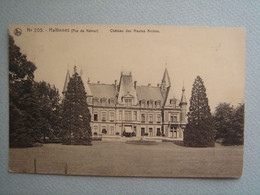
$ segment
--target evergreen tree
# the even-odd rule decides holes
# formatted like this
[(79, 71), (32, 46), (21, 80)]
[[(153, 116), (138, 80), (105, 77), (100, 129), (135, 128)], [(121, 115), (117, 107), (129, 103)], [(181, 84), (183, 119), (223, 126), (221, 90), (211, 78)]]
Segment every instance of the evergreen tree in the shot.
[(35, 96), (36, 94), (34, 88), (34, 71), (36, 70), (36, 66), (32, 62), (28, 61), (26, 55), (22, 54), (19, 47), (15, 45), (13, 38), (9, 35), (9, 143), (10, 147), (30, 147), (35, 141), (35, 134), (34, 130), (38, 116), (38, 112), (36, 100)]
[(217, 134), (215, 139), (222, 138), (226, 138), (228, 132), (231, 131), (232, 127), (232, 124), (234, 112), (233, 106), (229, 105), (231, 104), (223, 103), (221, 103), (216, 107), (215, 112), (214, 118), (215, 122), (215, 126)]
[(231, 127), (227, 133), (224, 140), (223, 144), (226, 145), (243, 145), (244, 143), (244, 104), (240, 104), (235, 110), (232, 119), (232, 123)]
[(208, 99), (206, 94), (206, 90), (202, 80), (198, 75), (193, 85), (191, 98), (190, 99), (190, 106), (188, 114), (188, 123), (186, 129), (185, 127), (184, 136), (184, 144), (185, 146), (196, 147), (210, 147), (214, 146), (215, 142), (214, 143), (215, 133), (214, 126), (212, 117), (210, 112), (210, 108), (208, 104)]
[(43, 139), (44, 143), (47, 136), (50, 140), (51, 139), (59, 137), (60, 133), (59, 123), (60, 115), (60, 105), (59, 103), (60, 99), (58, 90), (57, 90), (54, 85), (53, 87), (49, 84), (44, 81), (40, 81), (42, 82), (37, 82), (35, 83), (35, 87), (37, 91), (37, 100), (39, 107), (40, 111), (40, 115), (38, 121), (37, 128), (39, 132), (40, 136)]
[(63, 137), (62, 142), (65, 144), (72, 144), (91, 145), (91, 131), (90, 122), (91, 118), (86, 99), (86, 94), (83, 82), (82, 82), (81, 78), (76, 71), (76, 67), (74, 67), (74, 73), (70, 79), (65, 96), (63, 103), (62, 117), (62, 121)]

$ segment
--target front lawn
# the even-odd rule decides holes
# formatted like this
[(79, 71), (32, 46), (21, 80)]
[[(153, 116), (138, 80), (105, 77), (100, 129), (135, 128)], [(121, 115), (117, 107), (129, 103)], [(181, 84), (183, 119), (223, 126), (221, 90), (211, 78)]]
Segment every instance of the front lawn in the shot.
[(169, 142), (161, 142), (155, 145), (144, 145), (126, 144), (125, 142), (113, 140), (107, 141), (93, 142), (93, 146), (76, 146), (56, 144), (45, 144), (41, 147), (19, 149), (11, 148), (9, 153), (10, 165), (10, 171), (16, 172), (33, 173), (61, 174), (82, 175), (124, 176), (166, 177), (238, 177), (242, 175), (243, 157), (243, 146), (225, 146), (217, 145), (213, 148), (191, 148), (185, 147)]

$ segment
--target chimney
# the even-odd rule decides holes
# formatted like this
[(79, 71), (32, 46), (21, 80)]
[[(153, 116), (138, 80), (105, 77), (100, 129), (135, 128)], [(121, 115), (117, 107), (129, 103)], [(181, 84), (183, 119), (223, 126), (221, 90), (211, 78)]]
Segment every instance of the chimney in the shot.
[(97, 84), (100, 84), (100, 81), (97, 81)]
[(157, 87), (161, 86), (159, 85), (161, 84), (157, 84)]
[(150, 85), (152, 84), (148, 83), (148, 87), (152, 86)]
[(137, 85), (137, 81), (134, 81), (134, 87), (136, 90)]
[(90, 78), (88, 76), (88, 80), (87, 83), (90, 83)]

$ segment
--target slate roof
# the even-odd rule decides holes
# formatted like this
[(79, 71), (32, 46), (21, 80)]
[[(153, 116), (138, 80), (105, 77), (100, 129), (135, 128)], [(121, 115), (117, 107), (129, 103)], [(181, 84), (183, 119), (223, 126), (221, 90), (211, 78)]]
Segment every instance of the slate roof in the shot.
[(155, 100), (153, 101), (160, 100), (162, 102), (163, 102), (163, 98), (162, 94), (160, 90), (160, 87), (146, 86), (137, 86), (137, 95), (139, 100)]
[(94, 97), (100, 98), (104, 98), (111, 99), (111, 98), (116, 99), (116, 92), (115, 85), (113, 84), (104, 84), (92, 83), (88, 83), (90, 89), (93, 96)]
[(122, 97), (128, 96), (132, 96), (133, 98), (133, 104), (137, 104), (138, 102), (136, 91), (134, 87), (133, 81), (132, 78), (131, 73), (126, 74), (122, 73), (121, 76), (119, 85), (118, 102), (121, 103), (122, 103)]
[(163, 76), (162, 83), (165, 83), (166, 85), (166, 87), (172, 86), (171, 85), (170, 79), (167, 68), (165, 68), (165, 71)]

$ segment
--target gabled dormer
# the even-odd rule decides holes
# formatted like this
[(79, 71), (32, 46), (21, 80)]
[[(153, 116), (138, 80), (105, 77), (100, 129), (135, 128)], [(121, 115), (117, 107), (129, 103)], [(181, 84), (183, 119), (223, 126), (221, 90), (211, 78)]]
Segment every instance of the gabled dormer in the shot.
[(122, 72), (121, 75), (121, 76), (118, 89), (118, 94), (117, 99), (118, 97), (118, 102), (119, 104), (136, 105), (138, 104), (138, 102), (136, 90), (134, 86), (132, 77), (131, 73)]

